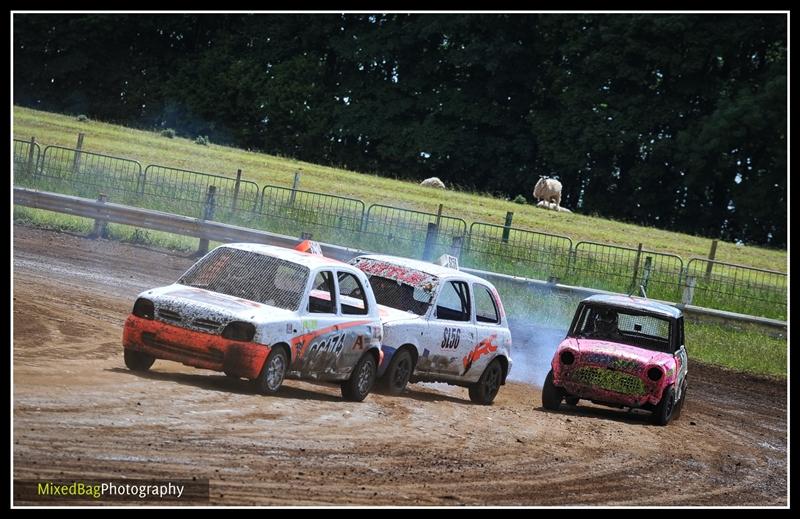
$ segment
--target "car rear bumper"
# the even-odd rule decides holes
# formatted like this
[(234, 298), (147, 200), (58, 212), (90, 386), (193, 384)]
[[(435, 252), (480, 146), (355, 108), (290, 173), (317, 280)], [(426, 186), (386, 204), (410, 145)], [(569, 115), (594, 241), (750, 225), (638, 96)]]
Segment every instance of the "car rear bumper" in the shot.
[(265, 360), (271, 350), (269, 346), (252, 342), (230, 340), (217, 335), (187, 329), (158, 321), (130, 315), (126, 320), (123, 333), (123, 348), (143, 352), (160, 359), (175, 361), (190, 366), (218, 371), (247, 378), (255, 378), (259, 376)]

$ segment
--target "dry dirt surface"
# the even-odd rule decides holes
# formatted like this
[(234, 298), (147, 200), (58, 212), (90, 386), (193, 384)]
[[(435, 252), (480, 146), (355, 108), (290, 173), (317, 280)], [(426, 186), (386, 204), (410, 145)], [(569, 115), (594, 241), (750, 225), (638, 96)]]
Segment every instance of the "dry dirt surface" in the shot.
[(289, 380), (275, 397), (257, 396), (245, 380), (231, 380), (220, 374), (159, 360), (145, 375), (127, 371), (122, 360), (121, 335), (123, 323), (138, 292), (174, 281), (194, 260), (186, 255), (22, 227), (14, 226), (13, 469), (14, 478), (58, 479), (143, 478), (209, 478), (211, 504), (234, 505), (748, 505), (787, 505), (787, 417), (786, 384), (690, 364), (690, 385), (683, 416), (665, 428), (648, 424), (647, 415), (583, 404), (557, 413), (542, 410), (540, 388), (513, 381), (502, 388), (493, 406), (471, 405), (465, 389), (443, 385), (414, 385), (400, 398), (372, 393), (363, 403), (342, 402), (338, 387)]

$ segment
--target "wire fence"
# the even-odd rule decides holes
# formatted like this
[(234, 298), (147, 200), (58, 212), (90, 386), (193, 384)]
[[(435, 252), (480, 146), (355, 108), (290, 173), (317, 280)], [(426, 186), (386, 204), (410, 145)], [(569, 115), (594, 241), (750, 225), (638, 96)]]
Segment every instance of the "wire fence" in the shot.
[(683, 270), (683, 260), (679, 256), (638, 248), (630, 248), (585, 241), (581, 241), (576, 244), (572, 253), (568, 273), (564, 280), (568, 284), (579, 283), (583, 286), (624, 293), (639, 292), (643, 286), (648, 297), (672, 301), (681, 301), (681, 278)]
[(422, 256), (437, 257), (451, 250), (454, 239), (464, 240), (468, 224), (462, 219), (437, 213), (430, 213), (377, 204), (373, 204), (369, 207), (362, 231), (369, 245), (377, 252), (390, 252), (396, 255), (414, 257)]
[(699, 258), (693, 258), (688, 262), (684, 276), (685, 285), (693, 285), (693, 304), (755, 315), (768, 315), (785, 320), (787, 316), (787, 292), (788, 276), (784, 273)]
[(471, 226), (462, 253), (462, 263), (467, 267), (541, 279), (567, 278), (572, 241), (569, 237), (479, 222), (473, 222)]
[(37, 142), (13, 139), (13, 163), (14, 185), (90, 198), (104, 194), (112, 202), (204, 218), (292, 236), (310, 234), (317, 240), (392, 255), (433, 259), (446, 252), (457, 256), (465, 267), (624, 293), (637, 292), (644, 287), (647, 297), (786, 320), (788, 274), (772, 271), (694, 257), (685, 264), (680, 256), (643, 249), (583, 241), (573, 244), (570, 237), (512, 227), (508, 218), (506, 226), (474, 221), (468, 228), (466, 220), (445, 214), (441, 205), (436, 213), (376, 204), (366, 207), (362, 200), (267, 184), (261, 190), (257, 183), (241, 179), (241, 170), (235, 178), (159, 165), (142, 166), (138, 161), (59, 146), (47, 146), (42, 150)]

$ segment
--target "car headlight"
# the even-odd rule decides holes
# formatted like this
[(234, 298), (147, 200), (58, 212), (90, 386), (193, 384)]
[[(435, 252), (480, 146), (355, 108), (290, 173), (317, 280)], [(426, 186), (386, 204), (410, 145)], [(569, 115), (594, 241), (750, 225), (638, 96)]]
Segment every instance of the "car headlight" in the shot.
[(240, 341), (252, 341), (256, 331), (255, 326), (251, 323), (239, 321), (233, 321), (225, 327), (222, 333), (222, 337), (228, 339)]
[(153, 302), (151, 300), (144, 298), (138, 298), (135, 302), (132, 312), (135, 316), (142, 318), (149, 319), (153, 319), (155, 311)]
[(663, 370), (657, 367), (652, 367), (647, 371), (647, 375), (650, 380), (655, 382), (656, 381), (660, 380), (664, 374)]

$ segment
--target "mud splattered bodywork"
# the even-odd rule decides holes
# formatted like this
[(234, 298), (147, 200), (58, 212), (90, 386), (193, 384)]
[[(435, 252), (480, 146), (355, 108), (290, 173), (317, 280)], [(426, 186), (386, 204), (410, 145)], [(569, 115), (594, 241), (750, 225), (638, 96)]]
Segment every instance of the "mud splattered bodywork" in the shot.
[(681, 404), (686, 389), (687, 359), (683, 333), (683, 318), (680, 311), (668, 306), (636, 298), (615, 296), (593, 296), (580, 303), (567, 337), (559, 346), (552, 360), (552, 371), (545, 383), (543, 394), (548, 392), (550, 383), (562, 397), (587, 400), (607, 405), (655, 410), (666, 396)]
[[(139, 295), (132, 314), (126, 320), (123, 335), (123, 348), (159, 359), (170, 360), (199, 368), (222, 371), (232, 376), (254, 379), (259, 377), (272, 348), (283, 347), (287, 356), (286, 376), (331, 381), (347, 381), (358, 361), (366, 354), (374, 355), (376, 363), (381, 360), (380, 344), (382, 329), (375, 300), (366, 277), (359, 270), (338, 261), (306, 253), (276, 247), (248, 244), (232, 244), (217, 248), (199, 261), (175, 284), (146, 291)], [(354, 295), (343, 294), (345, 280), (353, 287)], [(325, 286), (317, 286), (321, 278)]]
[(356, 258), (350, 262), (368, 275), (381, 310), (380, 314), (384, 328), (383, 349), (385, 356), (378, 375), (385, 378), (393, 376), (393, 362), (399, 351), (405, 350), (410, 354), (412, 372), (410, 381), (444, 382), (468, 387), (479, 382), (487, 367), (496, 360), (502, 368), (500, 384), (504, 383), (511, 366), (511, 337), (502, 303), (495, 287), (487, 281), (455, 269), (425, 262), (383, 255), (369, 255)]

